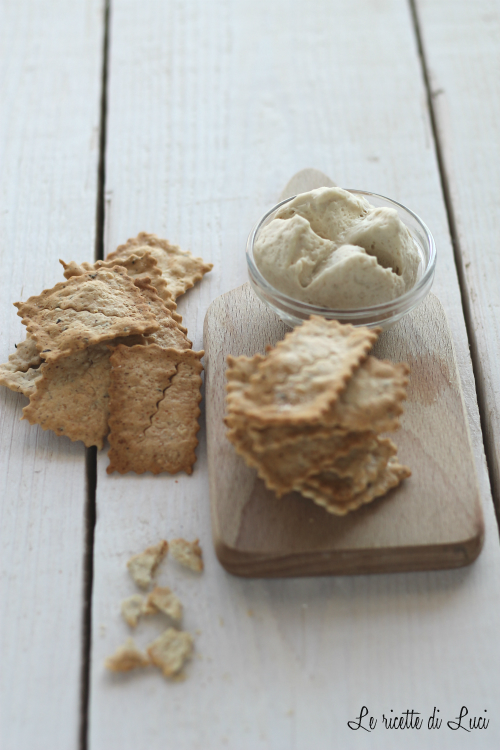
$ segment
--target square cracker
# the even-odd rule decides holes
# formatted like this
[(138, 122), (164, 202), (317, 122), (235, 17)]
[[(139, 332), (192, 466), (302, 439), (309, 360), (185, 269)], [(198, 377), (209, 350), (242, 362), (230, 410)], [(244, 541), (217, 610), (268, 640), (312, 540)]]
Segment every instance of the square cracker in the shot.
[(92, 264), (85, 262), (79, 264), (74, 261), (67, 263), (60, 261), (64, 268), (64, 275), (67, 280), (74, 276), (79, 276), (90, 271), (101, 269), (110, 269), (117, 265), (123, 266), (131, 278), (142, 280), (148, 278), (152, 286), (154, 286), (159, 296), (172, 314), (172, 316), (184, 332), (187, 332), (181, 325), (182, 319), (176, 311), (177, 306), (171, 292), (168, 288), (167, 280), (163, 277), (162, 272), (149, 249), (143, 248), (136, 250), (133, 254), (123, 258), (119, 257), (113, 260), (100, 260)]
[(342, 325), (335, 321), (328, 321), (318, 316), (312, 317), (286, 336), (263, 360), (258, 354), (256, 371), (249, 378), (246, 388), (228, 389), (227, 400), (229, 411), (266, 424), (308, 424), (321, 421), (323, 416), (338, 398), (352, 374), (367, 356), (369, 350), (378, 337), (379, 329), (357, 328), (350, 325)]
[(165, 471), (173, 474), (183, 470), (190, 474), (196, 458), (195, 451), (197, 440), (201, 377), (202, 366), (200, 360), (204, 353), (189, 350), (163, 349), (155, 344), (149, 346), (117, 347), (111, 358), (113, 368), (111, 373), (109, 435), (110, 444), (108, 473), (134, 471), (140, 474), (150, 470), (155, 474)]
[(39, 296), (33, 296), (24, 303), (15, 303), (28, 331), (36, 341), (37, 347), (45, 361), (55, 360), (62, 354), (67, 355), (95, 344), (121, 336), (155, 332), (159, 327), (151, 311), (124, 268), (116, 266), (111, 269), (92, 271), (70, 279), (42, 292)]
[(23, 419), (27, 419), (31, 424), (39, 424), (43, 430), (51, 429), (59, 436), (65, 436), (74, 441), (81, 440), (88, 447), (94, 445), (101, 449), (103, 445), (103, 441), (108, 432), (109, 402), (109, 390), (111, 369), (109, 344), (125, 343), (130, 346), (140, 342), (142, 336), (132, 336), (125, 339), (119, 339), (94, 345), (66, 356), (62, 356), (43, 365), (38, 369), (21, 374), (26, 376), (33, 371), (32, 388), (28, 391), (22, 391), (30, 397), (30, 404), (23, 409)]
[(189, 251), (185, 251), (165, 239), (160, 238), (154, 234), (149, 234), (141, 231), (136, 237), (129, 240), (107, 256), (106, 260), (114, 260), (118, 258), (125, 258), (141, 249), (145, 248), (150, 251), (156, 260), (161, 271), (168, 284), (168, 288), (176, 298), (188, 290), (208, 272), (214, 268), (212, 264), (204, 262), (202, 258), (193, 256)]

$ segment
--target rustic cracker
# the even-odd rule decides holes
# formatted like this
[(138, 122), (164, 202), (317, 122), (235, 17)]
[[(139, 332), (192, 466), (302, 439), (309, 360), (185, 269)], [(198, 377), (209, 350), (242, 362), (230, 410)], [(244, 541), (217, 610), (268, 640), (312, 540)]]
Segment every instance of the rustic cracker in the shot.
[(115, 337), (154, 332), (159, 327), (137, 288), (122, 267), (117, 267), (92, 271), (60, 283), (23, 303), (15, 303), (27, 329), (34, 339), (41, 354), (47, 362), (57, 359), (62, 354), (67, 355), (73, 352)]
[(103, 441), (108, 432), (109, 404), (109, 389), (111, 373), (110, 352), (109, 346), (122, 343), (130, 346), (141, 341), (142, 336), (131, 336), (92, 346), (69, 355), (60, 357), (39, 367), (38, 377), (33, 379), (34, 387), (28, 393), (31, 403), (23, 409), (23, 419), (27, 419), (31, 424), (39, 424), (44, 430), (51, 429), (59, 436), (65, 436), (74, 441), (81, 440), (88, 447), (94, 445), (101, 449), (103, 445)]
[(107, 658), (105, 662), (105, 667), (110, 670), (116, 672), (125, 672), (137, 668), (147, 666), (151, 664), (150, 659), (138, 649), (133, 639), (129, 636), (124, 644), (120, 646), (112, 656)]
[(107, 256), (107, 260), (113, 260), (119, 257), (124, 258), (136, 252), (138, 248), (147, 248), (155, 258), (172, 294), (176, 298), (188, 290), (208, 272), (214, 267), (211, 263), (205, 263), (202, 258), (193, 256), (189, 251), (184, 251), (178, 246), (156, 236), (142, 231), (136, 237), (129, 240)]
[[(345, 388), (331, 407), (323, 416), (321, 422), (306, 425), (298, 424), (269, 425), (257, 418), (230, 412), (226, 419), (228, 426), (240, 426), (248, 431), (251, 437), (254, 451), (263, 452), (301, 440), (306, 436), (312, 439), (328, 438), (334, 431), (340, 433), (359, 431), (388, 432), (399, 428), (399, 417), (403, 411), (402, 402), (406, 397), (409, 368), (405, 363), (394, 364), (369, 356), (353, 373)], [(229, 357), (228, 381), (227, 390), (232, 393), (242, 393), (264, 358), (260, 354), (250, 359), (245, 357), (234, 358)]]
[(128, 560), (127, 565), (130, 574), (137, 585), (143, 588), (148, 588), (152, 580), (152, 577), (163, 558), (167, 553), (169, 546), (166, 540), (162, 540), (157, 544), (148, 548), (141, 553), (135, 555)]
[(265, 481), (267, 487), (275, 491), (276, 495), (280, 497), (293, 489), (298, 482), (332, 464), (336, 459), (351, 453), (355, 447), (374, 445), (373, 434), (369, 432), (342, 434), (332, 434), (324, 438), (312, 439), (307, 435), (291, 444), (277, 446), (264, 452), (257, 452), (253, 449), (251, 433), (243, 428), (234, 428), (228, 431), (227, 436), (235, 446), (237, 453), (243, 457), (247, 465), (256, 468), (259, 477)]
[(334, 403), (354, 370), (358, 367), (377, 338), (379, 329), (373, 330), (340, 324), (336, 321), (328, 321), (318, 316), (314, 316), (286, 336), (258, 365), (257, 371), (250, 377), (249, 385), (243, 390), (229, 390), (227, 398), (229, 411), (257, 419), (266, 424), (302, 424), (321, 421), (323, 415)]
[(41, 378), (42, 374), (39, 368), (29, 368), (26, 372), (19, 370), (13, 370), (9, 368), (8, 363), (4, 365), (0, 365), (0, 385), (3, 385), (14, 391), (19, 392), (28, 397), (29, 397), (35, 392), (37, 383)]
[(153, 286), (149, 282), (149, 277), (135, 279), (134, 283), (149, 306), (156, 320), (159, 325), (159, 329), (154, 333), (144, 337), (144, 342), (148, 344), (155, 343), (164, 348), (189, 349), (192, 347), (192, 343), (185, 334), (186, 330), (175, 321), (171, 313), (167, 308)]
[(112, 268), (117, 265), (123, 266), (132, 279), (143, 279), (148, 278), (167, 308), (171, 311), (174, 320), (180, 324), (183, 318), (175, 312), (177, 307), (172, 294), (169, 290), (167, 282), (157, 264), (156, 260), (148, 249), (144, 248), (136, 251), (131, 255), (125, 258), (117, 258), (113, 260), (97, 261), (93, 264), (85, 262), (79, 264), (74, 261), (67, 263), (60, 261), (64, 268), (64, 276), (68, 279), (74, 276), (78, 276), (93, 270)]
[(121, 601), (121, 613), (123, 618), (129, 626), (135, 628), (137, 625), (139, 618), (144, 612), (144, 598), (140, 595), (133, 595)]
[(344, 515), (375, 499), (384, 495), (391, 489), (399, 485), (403, 480), (411, 475), (411, 471), (408, 467), (401, 465), (396, 457), (392, 457), (373, 482), (369, 483), (365, 489), (355, 495), (345, 496), (343, 500), (337, 500), (337, 493), (339, 487), (346, 483), (346, 479), (337, 478), (332, 474), (325, 476), (321, 488), (312, 485), (309, 479), (295, 487), (303, 495), (311, 499), (317, 504), (323, 506), (327, 511), (336, 515)]
[(173, 628), (168, 628), (161, 636), (151, 643), (147, 649), (148, 654), (152, 663), (160, 668), (165, 676), (169, 677), (180, 672), (186, 660), (192, 656), (193, 650), (193, 638), (189, 633), (180, 631)]
[(198, 538), (191, 542), (181, 538), (177, 538), (169, 541), (169, 546), (172, 558), (173, 558), (182, 565), (196, 572), (200, 572), (204, 569), (204, 565), (202, 557), (202, 552)]
[(163, 349), (153, 344), (145, 347), (139, 346), (129, 348), (122, 346), (117, 347), (111, 358), (112, 365), (110, 396), (110, 444), (108, 474), (114, 471), (143, 473), (147, 471), (175, 473), (182, 470), (189, 474), (196, 459), (195, 451), (197, 440), (200, 392), (202, 366), (200, 360), (204, 353), (189, 350)]
[(167, 587), (155, 587), (151, 593), (149, 594), (142, 610), (144, 614), (155, 614), (161, 611), (179, 624), (182, 619), (182, 615), (183, 611), (182, 604), (176, 595)]

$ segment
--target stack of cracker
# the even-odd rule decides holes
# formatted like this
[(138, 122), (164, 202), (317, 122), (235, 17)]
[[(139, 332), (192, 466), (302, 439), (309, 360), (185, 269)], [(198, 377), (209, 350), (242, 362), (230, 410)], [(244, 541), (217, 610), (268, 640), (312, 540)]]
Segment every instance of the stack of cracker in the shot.
[(108, 432), (111, 446), (109, 472), (192, 472), (197, 440), (201, 377), (203, 351), (193, 352), (174, 301), (213, 267), (155, 235), (141, 233), (109, 255), (107, 260), (92, 264), (62, 263), (66, 280), (23, 303), (15, 303), (27, 331), (26, 339), (0, 368), (0, 383), (27, 396), (31, 403), (23, 409), (23, 418), (61, 435), (101, 448)]
[(289, 334), (264, 356), (228, 358), (227, 434), (237, 451), (278, 497), (295, 490), (337, 515), (343, 515), (384, 494), (412, 473), (396, 459), (397, 448), (390, 439), (381, 437), (381, 433), (393, 431), (399, 427), (409, 370), (407, 365), (381, 361), (368, 354), (380, 331), (344, 325), (314, 316)]

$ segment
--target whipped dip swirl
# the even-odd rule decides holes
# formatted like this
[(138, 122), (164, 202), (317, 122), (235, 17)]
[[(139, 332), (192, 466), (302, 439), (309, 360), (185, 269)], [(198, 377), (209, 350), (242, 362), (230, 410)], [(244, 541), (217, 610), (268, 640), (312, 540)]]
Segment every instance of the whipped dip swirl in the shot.
[(408, 229), (399, 218), (396, 209), (374, 207), (364, 198), (337, 187), (318, 189), (299, 195), (280, 209), (273, 220), (260, 230), (254, 245), (254, 256), (257, 267), (271, 285), (288, 296), (315, 305), (338, 309), (350, 309), (369, 306), (393, 300), (412, 288), (416, 282), (420, 259), (419, 251)]

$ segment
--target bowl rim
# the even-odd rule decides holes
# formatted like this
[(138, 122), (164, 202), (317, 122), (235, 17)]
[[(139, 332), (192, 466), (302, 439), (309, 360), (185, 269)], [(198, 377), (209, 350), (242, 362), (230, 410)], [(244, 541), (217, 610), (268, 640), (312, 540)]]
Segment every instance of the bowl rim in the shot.
[(435, 242), (432, 234), (423, 220), (414, 212), (404, 205), (383, 195), (363, 190), (342, 188), (348, 192), (389, 202), (411, 215), (420, 226), (426, 238), (429, 256), (428, 262), (420, 280), (409, 290), (402, 295), (392, 300), (365, 307), (343, 309), (319, 306), (291, 297), (278, 290), (267, 281), (256, 265), (253, 254), (253, 250), (256, 237), (260, 229), (267, 219), (282, 206), (295, 199), (298, 194), (285, 199), (276, 204), (259, 219), (252, 229), (248, 237), (246, 248), (246, 257), (251, 281), (257, 284), (278, 302), (286, 306), (311, 315), (345, 318), (354, 316), (365, 317), (372, 317), (378, 313), (385, 314), (398, 311), (407, 306), (411, 309), (425, 291), (432, 281), (436, 265), (437, 253)]

